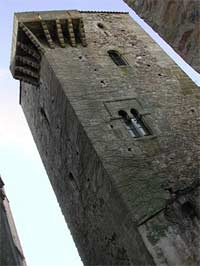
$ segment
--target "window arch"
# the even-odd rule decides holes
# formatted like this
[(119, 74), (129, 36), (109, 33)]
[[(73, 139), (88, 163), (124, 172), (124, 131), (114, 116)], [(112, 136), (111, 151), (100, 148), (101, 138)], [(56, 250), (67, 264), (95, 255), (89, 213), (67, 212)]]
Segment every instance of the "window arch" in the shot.
[(112, 60), (117, 66), (121, 66), (128, 65), (124, 58), (120, 55), (120, 53), (114, 50), (110, 50), (109, 49), (108, 54)]
[(132, 108), (130, 111), (131, 115), (130, 117), (127, 112), (123, 110), (120, 110), (118, 113), (119, 115), (123, 120), (128, 130), (130, 135), (135, 138), (138, 138), (146, 136), (152, 135), (151, 131), (144, 121), (141, 114), (139, 114), (139, 113), (136, 109)]
[(138, 137), (137, 131), (134, 126), (132, 122), (130, 117), (129, 116), (126, 111), (122, 110), (121, 109), (118, 113), (121, 117), (123, 120), (129, 133), (131, 136), (136, 138), (137, 137)]

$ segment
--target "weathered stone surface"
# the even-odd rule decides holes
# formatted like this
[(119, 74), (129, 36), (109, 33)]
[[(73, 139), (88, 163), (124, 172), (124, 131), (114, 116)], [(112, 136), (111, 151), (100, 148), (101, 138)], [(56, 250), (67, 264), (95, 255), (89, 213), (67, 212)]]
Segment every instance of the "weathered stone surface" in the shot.
[(26, 264), (25, 260), (19, 240), (16, 229), (14, 223), (9, 205), (9, 202), (5, 194), (5, 192), (3, 188), (4, 185), (0, 176), (0, 265), (3, 266), (26, 266)]
[(179, 54), (185, 59), (187, 63), (191, 65), (194, 69), (200, 73), (200, 0), (133, 0), (124, 0), (127, 4), (155, 30), (160, 36), (164, 38), (166, 42), (170, 44), (175, 50)]
[[(58, 46), (52, 49), (46, 45), (40, 63), (40, 77), (38, 86), (21, 81), (21, 104), (52, 185), (81, 257), (85, 265), (159, 265), (157, 261), (165, 261), (165, 265), (181, 265), (188, 266), (186, 256), (172, 257), (162, 249), (162, 243), (170, 243), (170, 231), (175, 238), (175, 228), (180, 236), (180, 240), (173, 247), (173, 251), (182, 254), (187, 251), (193, 262), (198, 263), (199, 259), (196, 249), (199, 215), (198, 189), (199, 185), (200, 127), (200, 92), (198, 88), (161, 49), (127, 14), (81, 12), (82, 20), (84, 24), (86, 48), (79, 42), (75, 48), (69, 41), (64, 49)], [(118, 112), (121, 108), (129, 113), (131, 108), (137, 109), (152, 130), (152, 135), (134, 139), (129, 133)], [(108, 55), (108, 50), (117, 50), (129, 64), (124, 66), (117, 66)], [(18, 14), (26, 25), (25, 18), (30, 20), (34, 13)], [(185, 232), (192, 236), (195, 231), (194, 246), (185, 237)], [(179, 248), (179, 243), (184, 243), (184, 248)], [(50, 11), (49, 16), (53, 19), (54, 13)], [(20, 41), (25, 44), (27, 40), (25, 38)], [(15, 62), (15, 53), (11, 62)], [(48, 20), (48, 11), (45, 16)]]

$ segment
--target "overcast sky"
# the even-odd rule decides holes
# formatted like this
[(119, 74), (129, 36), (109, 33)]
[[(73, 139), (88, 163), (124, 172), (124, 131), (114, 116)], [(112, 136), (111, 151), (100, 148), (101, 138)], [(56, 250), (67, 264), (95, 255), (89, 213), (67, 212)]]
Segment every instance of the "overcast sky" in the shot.
[[(6, 185), (6, 189), (7, 195), (10, 201), (16, 224), (27, 262), (29, 266), (67, 266), (65, 265), (81, 266), (82, 264), (67, 228), (55, 197), (45, 172), (20, 106), (19, 105), (19, 82), (12, 79), (8, 69), (10, 56), (12, 31), (13, 15), (14, 12), (41, 10), (69, 9), (90, 10), (101, 10), (130, 11), (122, 0), (103, 0), (99, 1), (91, 0), (65, 0), (49, 1), (45, 0), (41, 1), (33, 0), (1, 0), (0, 7), (0, 59), (0, 160), (0, 173)], [(164, 48), (181, 66), (192, 78), (196, 83), (200, 85), (200, 76), (194, 71), (177, 56), (170, 47), (163, 42), (149, 27), (145, 26), (145, 29), (151, 33)], [(130, 14), (137, 19), (133, 12)], [(145, 24), (141, 21), (139, 22), (144, 26)]]

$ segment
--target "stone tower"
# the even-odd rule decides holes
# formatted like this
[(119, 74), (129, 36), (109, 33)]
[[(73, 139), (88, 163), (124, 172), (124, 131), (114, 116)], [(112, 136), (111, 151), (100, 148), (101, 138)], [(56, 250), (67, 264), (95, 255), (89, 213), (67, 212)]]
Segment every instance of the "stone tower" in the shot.
[(20, 80), (20, 101), (45, 167), (65, 218), (70, 229), (84, 265), (197, 265), (199, 261), (199, 196), (200, 116), (200, 92), (198, 88), (142, 29), (125, 13), (105, 12), (51, 11), (43, 12), (19, 13), (15, 14), (14, 25), (11, 68), (13, 77)]
[(151, 0), (124, 0), (127, 4), (157, 32), (164, 38), (166, 42), (170, 44), (181, 57), (197, 71), (200, 73), (200, 0), (167, 0), (163, 1)]
[(4, 189), (4, 184), (0, 176), (0, 265), (3, 266), (26, 266), (26, 264), (25, 260), (19, 239), (17, 233), (12, 215), (9, 205), (9, 202), (6, 196)]

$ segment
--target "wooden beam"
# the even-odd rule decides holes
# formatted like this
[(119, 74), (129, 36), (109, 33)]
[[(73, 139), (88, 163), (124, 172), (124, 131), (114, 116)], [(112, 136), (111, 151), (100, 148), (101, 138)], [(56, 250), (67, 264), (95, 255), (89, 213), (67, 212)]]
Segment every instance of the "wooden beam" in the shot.
[(37, 79), (22, 76), (20, 75), (15, 75), (15, 79), (25, 82), (32, 85), (38, 86), (39, 85), (39, 81), (35, 80)]
[(59, 41), (60, 44), (62, 48), (65, 48), (66, 47), (63, 33), (61, 24), (59, 19), (56, 19), (56, 25), (57, 33)]
[(39, 16), (40, 21), (44, 32), (45, 37), (49, 46), (51, 49), (55, 49), (55, 46), (51, 36), (46, 22)]
[(72, 20), (73, 19), (69, 18), (67, 20), (68, 29), (70, 40), (72, 47), (75, 47), (76, 45), (75, 35), (73, 25)]
[(81, 41), (83, 46), (87, 46), (86, 37), (85, 35), (84, 24), (82, 17), (79, 21), (79, 29)]
[(23, 50), (23, 51), (29, 55), (30, 55), (36, 59), (36, 60), (40, 61), (41, 59), (40, 53), (39, 55), (35, 50), (34, 50), (30, 48), (29, 47), (29, 46), (22, 43), (18, 41), (17, 43), (17, 47), (18, 47)]
[(21, 73), (32, 77), (36, 79), (39, 79), (39, 74), (36, 72), (30, 70), (25, 67), (19, 66), (15, 66), (15, 71), (17, 71)]
[(19, 62), (25, 65), (32, 66), (30, 67), (37, 69), (37, 71), (40, 67), (39, 63), (37, 63), (29, 58), (22, 56), (17, 55), (15, 58), (16, 58), (16, 62)]
[(41, 44), (37, 38), (31, 31), (28, 27), (21, 22), (19, 25), (20, 27), (30, 40), (38, 50), (40, 53), (44, 54), (45, 52), (44, 48), (41, 45)]

